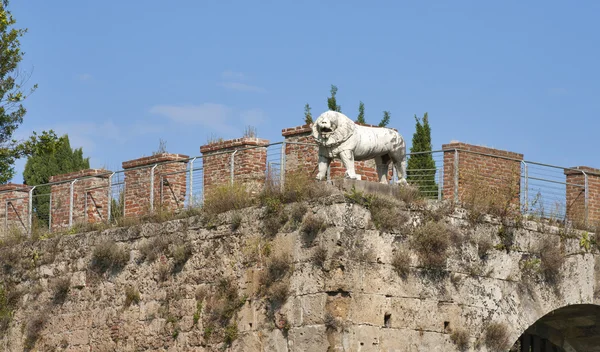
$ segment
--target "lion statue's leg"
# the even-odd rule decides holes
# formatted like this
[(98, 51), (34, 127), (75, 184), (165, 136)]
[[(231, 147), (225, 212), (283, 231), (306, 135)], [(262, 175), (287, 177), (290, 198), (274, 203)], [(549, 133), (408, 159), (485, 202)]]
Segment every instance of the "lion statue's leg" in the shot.
[(331, 161), (332, 160), (328, 158), (321, 155), (319, 155), (318, 168), (318, 173), (316, 177), (317, 180), (321, 181), (326, 179), (327, 171), (329, 167)]
[(406, 178), (406, 169), (407, 165), (406, 156), (405, 150), (400, 149), (392, 152), (390, 154), (392, 160), (397, 174), (398, 179), (397, 183), (404, 185), (408, 184)]
[(339, 156), (343, 164), (346, 169), (346, 172), (345, 177), (351, 179), (356, 179), (357, 177), (355, 172), (354, 161), (354, 156), (353, 151), (349, 150), (345, 150), (340, 153)]
[(388, 177), (389, 165), (391, 161), (391, 160), (390, 156), (386, 154), (387, 155), (379, 156), (374, 158), (376, 165), (377, 173), (379, 182), (384, 184), (388, 184)]

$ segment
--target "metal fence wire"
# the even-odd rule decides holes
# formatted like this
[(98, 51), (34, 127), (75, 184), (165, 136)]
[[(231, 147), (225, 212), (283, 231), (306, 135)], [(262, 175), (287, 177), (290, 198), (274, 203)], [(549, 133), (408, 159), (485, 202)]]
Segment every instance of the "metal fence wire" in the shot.
[[(285, 182), (286, 152), (286, 141), (262, 146), (257, 146), (203, 155), (173, 162), (166, 162), (96, 175), (101, 181), (87, 182), (83, 178), (61, 183), (39, 185), (29, 188), (28, 196), (9, 197), (10, 191), (0, 192), (0, 196), (4, 201), (4, 230), (16, 229), (29, 232), (35, 231), (48, 232), (70, 226), (78, 222), (98, 222), (115, 223), (126, 216), (132, 216), (156, 210), (166, 204), (179, 209), (201, 207), (205, 198), (205, 191), (217, 186), (245, 180), (256, 181), (257, 187), (262, 187), (266, 184), (281, 185)], [(566, 219), (571, 205), (567, 204), (567, 192), (581, 192), (585, 201), (585, 215), (587, 219), (589, 193), (587, 175), (581, 170), (503, 157), (499, 157), (521, 166), (517, 169), (518, 201), (523, 213), (544, 218)], [(427, 165), (423, 167), (406, 169), (407, 182), (418, 188), (423, 196), (430, 199), (457, 198), (459, 191), (458, 174), (467, 177), (477, 169), (460, 168), (458, 159), (451, 165), (444, 165), (444, 153), (454, 153), (456, 159), (462, 155), (479, 156), (486, 154), (458, 150), (440, 150), (408, 154), (407, 160), (421, 160), (410, 164)], [(500, 185), (514, 182), (507, 179), (506, 173), (487, 172), (478, 176), (487, 183)], [(302, 146), (300, 153), (313, 155), (316, 163), (317, 145), (308, 143), (295, 143), (296, 147)], [(567, 182), (566, 171), (581, 173), (581, 178)], [(52, 210), (69, 203), (68, 216)], [(399, 176), (391, 166), (387, 171), (393, 183)], [(61, 190), (60, 196), (53, 193), (53, 186)], [(443, 175), (453, 169), (454, 175)]]

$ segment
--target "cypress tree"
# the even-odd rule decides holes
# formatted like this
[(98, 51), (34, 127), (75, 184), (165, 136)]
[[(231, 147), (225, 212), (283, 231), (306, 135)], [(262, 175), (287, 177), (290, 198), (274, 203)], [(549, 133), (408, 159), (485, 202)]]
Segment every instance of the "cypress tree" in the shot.
[(24, 183), (30, 186), (37, 186), (34, 192), (34, 196), (32, 200), (33, 211), (39, 223), (48, 226), (50, 201), (50, 186), (38, 186), (39, 185), (48, 183), (51, 176), (77, 171), (89, 168), (89, 158), (84, 158), (82, 148), (74, 149), (71, 148), (68, 135), (64, 135), (51, 145), (44, 148), (40, 148), (28, 157), (23, 173)]
[(327, 99), (328, 109), (332, 111), (342, 112), (341, 111), (341, 106), (337, 105), (336, 96), (338, 88), (334, 85), (331, 85), (331, 89), (330, 92), (331, 96)]
[(365, 111), (364, 104), (361, 100), (359, 103), (359, 113), (356, 122), (364, 124), (367, 122), (365, 122), (364, 111)]
[[(422, 154), (411, 155), (408, 161), (407, 174), (408, 181), (418, 186), (423, 196), (430, 198), (437, 198), (438, 186), (435, 178), (436, 170), (436, 166), (431, 153), (424, 153)], [(421, 120), (415, 114), (416, 127), (413, 135), (410, 153), (427, 152), (432, 150), (431, 139), (431, 129), (428, 120), (427, 111)]]
[(389, 124), (391, 115), (389, 111), (385, 111), (384, 110), (382, 119), (380, 122), (378, 126), (381, 127), (385, 127)]
[(313, 122), (313, 120), (311, 112), (311, 108), (309, 104), (307, 103), (305, 106), (304, 110), (305, 118), (305, 124), (312, 124)]

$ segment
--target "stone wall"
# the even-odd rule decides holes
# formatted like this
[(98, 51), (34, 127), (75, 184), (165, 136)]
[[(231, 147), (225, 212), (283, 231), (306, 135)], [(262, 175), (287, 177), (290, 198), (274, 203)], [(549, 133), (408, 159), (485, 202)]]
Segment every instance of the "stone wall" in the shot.
[[(513, 198), (512, 203), (518, 208), (521, 180), (521, 162), (524, 158), (522, 154), (458, 142), (443, 145), (444, 155), (444, 161), (443, 198), (453, 200), (455, 196), (455, 191), (458, 191), (457, 197), (459, 202), (464, 202), (469, 199), (496, 196), (503, 197), (508, 195)], [(458, 189), (455, 184), (455, 159), (458, 155)]]
[[(189, 155), (163, 153), (123, 162), (122, 166), (125, 171), (124, 217), (131, 217), (143, 216), (151, 212), (151, 192), (154, 200), (153, 207), (155, 211), (175, 211), (184, 207), (187, 183), (186, 171)], [(154, 169), (153, 187), (151, 183), (152, 167), (157, 165)]]
[(29, 231), (29, 187), (25, 185), (9, 183), (4, 185), (0, 185), (0, 225), (4, 231), (0, 231), (0, 238), (8, 231), (14, 228), (23, 231)]
[[(246, 137), (242, 138), (213, 143), (201, 146), (200, 150), (203, 156), (204, 194), (209, 193), (220, 185), (231, 184), (231, 161), (233, 153), (235, 152), (234, 159), (233, 182), (244, 184), (251, 194), (258, 194), (263, 187), (267, 176), (267, 146), (270, 141), (263, 139)], [(277, 179), (279, 175), (273, 175)]]
[[(578, 232), (561, 238), (561, 230), (541, 223), (527, 222), (514, 230), (514, 245), (510, 251), (493, 249), (502, 243), (497, 222), (483, 223), (471, 228), (460, 209), (450, 213), (441, 221), (455, 229), (442, 276), (436, 276), (427, 271), (411, 244), (412, 228), (426, 221), (431, 214), (400, 207), (402, 214), (410, 219), (407, 226), (387, 233), (374, 228), (370, 212), (361, 206), (344, 202), (343, 194), (335, 194), (308, 205), (306, 217), (317, 216), (324, 220), (325, 228), (309, 243), (301, 230), (290, 222), (273, 238), (261, 237), (264, 209), (251, 208), (240, 211), (242, 222), (238, 230), (232, 231), (232, 213), (222, 214), (212, 222), (213, 230), (205, 229), (202, 218), (195, 217), (159, 224), (154, 223), (49, 239), (15, 247), (10, 268), (0, 265), (1, 280), (14, 292), (21, 292), (7, 332), (0, 340), (0, 350), (23, 350), (28, 336), (38, 350), (87, 351), (91, 350), (244, 351), (430, 351), (459, 352), (451, 337), (455, 331), (466, 331), (469, 351), (493, 351), (486, 347), (485, 331), (492, 323), (501, 322), (508, 332), (500, 338), (512, 343), (533, 323), (554, 309), (572, 304), (600, 304), (594, 293), (600, 288), (598, 273), (600, 261), (596, 250), (582, 251)], [(287, 256), (290, 261), (289, 296), (274, 315), (269, 315), (261, 278), (275, 259)], [(224, 289), (223, 278), (231, 280), (243, 303), (235, 311), (227, 331), (232, 341), (230, 349), (218, 344), (224, 337), (206, 325), (212, 314), (222, 314), (214, 294)], [(526, 272), (541, 245), (548, 242), (560, 246), (564, 259), (556, 283), (548, 284), (540, 274)], [(127, 254), (125, 267), (99, 275), (93, 264), (94, 251), (112, 241)], [(407, 275), (399, 275), (395, 269), (397, 253), (407, 260)], [(169, 249), (157, 252), (156, 260), (150, 260), (147, 253), (159, 243), (167, 243)], [(69, 289), (63, 302), (57, 299), (62, 282), (67, 282)], [(189, 248), (192, 256), (182, 264), (178, 248)], [(491, 243), (484, 257), (480, 248), (486, 240)], [(315, 259), (319, 252), (326, 255), (321, 265)], [(11, 248), (0, 248), (3, 259)], [(139, 302), (135, 296), (126, 292), (139, 292)]]
[(71, 207), (70, 202), (70, 196), (71, 182), (76, 179), (78, 180), (73, 184), (73, 210), (72, 223), (84, 223), (105, 222), (108, 218), (108, 195), (109, 177), (112, 172), (104, 169), (88, 169), (65, 174), (50, 177), (50, 183), (58, 182), (51, 186), (51, 230), (55, 231), (69, 228), (69, 216)]

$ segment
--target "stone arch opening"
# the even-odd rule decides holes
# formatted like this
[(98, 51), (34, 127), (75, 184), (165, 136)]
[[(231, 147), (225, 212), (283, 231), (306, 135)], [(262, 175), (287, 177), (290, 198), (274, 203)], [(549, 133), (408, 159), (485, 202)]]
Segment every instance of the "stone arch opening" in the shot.
[(520, 352), (600, 352), (600, 306), (591, 304), (580, 304), (566, 306), (555, 310), (545, 315), (525, 330), (515, 343), (511, 351)]

